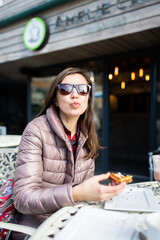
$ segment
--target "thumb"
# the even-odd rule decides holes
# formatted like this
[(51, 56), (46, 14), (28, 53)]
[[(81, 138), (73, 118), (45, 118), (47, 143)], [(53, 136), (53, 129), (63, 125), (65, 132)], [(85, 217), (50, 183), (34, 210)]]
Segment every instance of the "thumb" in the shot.
[(99, 182), (105, 180), (109, 178), (110, 172), (107, 172), (109, 173), (97, 175), (96, 177), (98, 181)]

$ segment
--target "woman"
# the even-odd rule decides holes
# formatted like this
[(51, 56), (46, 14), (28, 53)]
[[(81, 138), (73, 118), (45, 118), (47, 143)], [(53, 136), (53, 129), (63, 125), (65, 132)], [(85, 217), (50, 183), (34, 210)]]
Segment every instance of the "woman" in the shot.
[(16, 168), (14, 194), (14, 203), (17, 210), (23, 214), (19, 223), (30, 226), (36, 227), (46, 219), (48, 215), (67, 205), (74, 205), (76, 201), (90, 200), (95, 201), (103, 201), (120, 193), (125, 186), (125, 183), (115, 186), (104, 186), (98, 182), (105, 180), (109, 177), (109, 173), (96, 176), (94, 176), (94, 169), (95, 165), (94, 160), (100, 147), (99, 146), (94, 124), (91, 100), (91, 83), (86, 73), (82, 70), (78, 68), (67, 68), (59, 74), (53, 82), (46, 96), (45, 106), (36, 118), (29, 123), (24, 131), (20, 145)]

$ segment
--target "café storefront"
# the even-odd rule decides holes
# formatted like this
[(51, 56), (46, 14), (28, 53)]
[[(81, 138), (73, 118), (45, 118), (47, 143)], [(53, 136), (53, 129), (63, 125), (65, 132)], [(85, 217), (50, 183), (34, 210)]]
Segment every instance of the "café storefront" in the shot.
[[(4, 16), (7, 4), (0, 7), (0, 14), (3, 9), (0, 21), (0, 62), (0, 80), (1, 104), (0, 123), (7, 126), (8, 134), (21, 134), (26, 124), (36, 115), (43, 105), (45, 94), (51, 82), (60, 71), (66, 67), (77, 66), (87, 69), (92, 81), (93, 101), (96, 128), (101, 144), (106, 147), (96, 160), (96, 168), (102, 171), (109, 169), (138, 175), (149, 176), (148, 165), (148, 152), (160, 146), (160, 104), (160, 49), (159, 45), (160, 29), (160, 2), (155, 0), (136, 0), (124, 1), (120, 0), (106, 1), (83, 1), (36, 1), (30, 8), (24, 3), (23, 7), (19, 5), (15, 16)], [(10, 9), (16, 6), (10, 1)]]

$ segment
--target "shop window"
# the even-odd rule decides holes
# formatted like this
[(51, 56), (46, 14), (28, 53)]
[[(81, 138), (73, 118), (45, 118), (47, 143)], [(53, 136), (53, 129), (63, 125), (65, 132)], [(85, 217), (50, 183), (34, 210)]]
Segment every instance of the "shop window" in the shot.
[(110, 161), (109, 165), (112, 170), (127, 172), (134, 174), (147, 175), (149, 174), (148, 167), (149, 137), (150, 121), (150, 81), (151, 83), (150, 74), (150, 57), (143, 57), (141, 58), (136, 58), (126, 59), (119, 61), (114, 61), (110, 63), (108, 79), (110, 88), (109, 90), (110, 94), (109, 101), (110, 99)]

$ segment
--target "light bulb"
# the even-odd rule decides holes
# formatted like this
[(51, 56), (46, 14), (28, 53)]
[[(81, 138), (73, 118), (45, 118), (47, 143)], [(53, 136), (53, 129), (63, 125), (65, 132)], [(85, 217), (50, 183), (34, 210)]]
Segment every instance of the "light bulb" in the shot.
[(149, 81), (150, 79), (150, 75), (146, 75), (145, 78), (146, 81)]
[(114, 71), (114, 75), (118, 75), (119, 73), (119, 68), (117, 67), (115, 67)]
[(139, 77), (143, 77), (143, 69), (141, 69), (143, 68), (139, 69)]
[(109, 80), (112, 80), (113, 79), (113, 75), (111, 74), (108, 75)]
[(131, 75), (131, 80), (135, 80), (135, 72), (132, 72)]
[(121, 83), (121, 89), (125, 89), (125, 82), (123, 80)]

